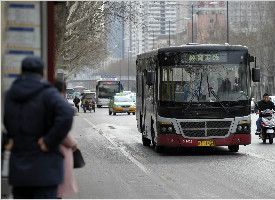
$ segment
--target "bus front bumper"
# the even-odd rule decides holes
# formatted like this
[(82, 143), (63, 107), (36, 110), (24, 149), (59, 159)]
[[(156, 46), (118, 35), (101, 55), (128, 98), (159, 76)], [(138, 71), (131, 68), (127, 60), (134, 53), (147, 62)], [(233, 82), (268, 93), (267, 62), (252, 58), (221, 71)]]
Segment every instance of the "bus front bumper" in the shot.
[(195, 139), (185, 138), (181, 135), (172, 134), (170, 135), (166, 134), (168, 135), (158, 135), (158, 141), (157, 139), (158, 146), (176, 147), (191, 146), (189, 147), (200, 146), (222, 146), (243, 145), (247, 145), (251, 144), (251, 134), (230, 134), (229, 137), (225, 138), (221, 138), (203, 139)]

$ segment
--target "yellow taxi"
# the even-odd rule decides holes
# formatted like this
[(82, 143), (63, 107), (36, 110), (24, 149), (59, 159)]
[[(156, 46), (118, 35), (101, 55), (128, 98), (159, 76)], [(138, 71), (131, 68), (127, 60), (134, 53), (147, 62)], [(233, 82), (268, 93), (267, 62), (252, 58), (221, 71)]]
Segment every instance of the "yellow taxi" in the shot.
[(113, 112), (113, 115), (116, 115), (116, 113), (128, 113), (129, 116), (132, 112), (134, 116), (136, 111), (136, 106), (132, 99), (128, 96), (124, 95), (116, 95), (112, 97), (111, 98), (109, 104), (109, 114), (110, 116)]

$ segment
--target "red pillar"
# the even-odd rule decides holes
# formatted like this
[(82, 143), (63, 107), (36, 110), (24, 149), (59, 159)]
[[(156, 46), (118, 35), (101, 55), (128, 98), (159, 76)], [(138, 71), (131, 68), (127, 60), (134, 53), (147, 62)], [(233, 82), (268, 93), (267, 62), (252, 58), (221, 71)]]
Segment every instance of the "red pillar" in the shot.
[(52, 83), (54, 82), (54, 68), (55, 52), (55, 48), (54, 43), (55, 45), (54, 30), (54, 1), (48, 1), (47, 4), (48, 25), (48, 75), (48, 81)]

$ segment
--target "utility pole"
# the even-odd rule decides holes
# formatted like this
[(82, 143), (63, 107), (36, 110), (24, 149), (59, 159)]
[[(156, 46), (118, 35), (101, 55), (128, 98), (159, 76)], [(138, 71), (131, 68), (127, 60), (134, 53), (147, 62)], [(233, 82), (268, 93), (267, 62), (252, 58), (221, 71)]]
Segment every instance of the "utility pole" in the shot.
[(129, 57), (130, 50), (128, 46), (128, 92), (129, 90), (129, 61), (130, 55)]
[(169, 22), (169, 47), (171, 45), (170, 40), (170, 19)]
[(227, 2), (227, 42), (229, 45), (229, 25), (228, 12), (229, 12), (228, 9), (228, 0)]
[(193, 42), (193, 2), (192, 4), (192, 44)]

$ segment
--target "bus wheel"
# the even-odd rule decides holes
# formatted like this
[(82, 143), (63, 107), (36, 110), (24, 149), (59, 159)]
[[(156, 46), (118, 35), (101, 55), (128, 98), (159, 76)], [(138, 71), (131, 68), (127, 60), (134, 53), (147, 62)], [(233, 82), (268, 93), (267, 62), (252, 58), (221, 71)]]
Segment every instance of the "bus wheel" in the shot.
[(158, 153), (163, 153), (165, 148), (166, 147), (160, 146), (159, 146), (156, 144), (155, 143), (154, 148), (155, 152)]
[(128, 112), (128, 115), (130, 115), (130, 112)]
[(151, 140), (143, 136), (142, 135), (142, 140), (143, 146), (150, 146), (151, 142)]
[(133, 115), (135, 115), (135, 112), (133, 112)]
[(229, 151), (232, 152), (238, 152), (239, 148), (239, 145), (235, 145), (233, 146), (228, 146)]
[(155, 134), (153, 130), (152, 133), (152, 141), (154, 149), (156, 153), (160, 153), (164, 152), (165, 147), (161, 146), (157, 146), (159, 145), (155, 142)]
[(269, 134), (269, 144), (273, 144), (273, 136), (274, 138), (273, 134)]
[(113, 114), (112, 113), (109, 109), (109, 115)]
[(114, 113), (113, 111), (113, 115), (116, 115), (115, 111)]

